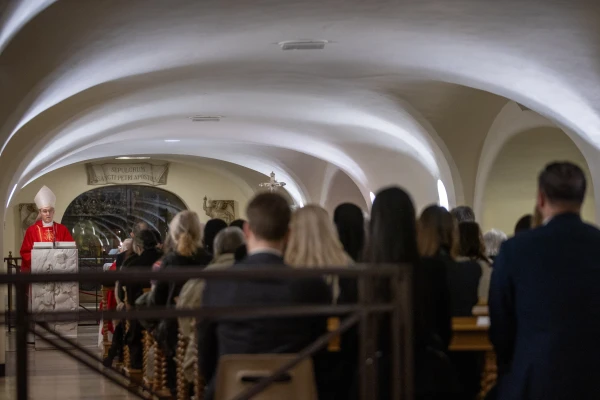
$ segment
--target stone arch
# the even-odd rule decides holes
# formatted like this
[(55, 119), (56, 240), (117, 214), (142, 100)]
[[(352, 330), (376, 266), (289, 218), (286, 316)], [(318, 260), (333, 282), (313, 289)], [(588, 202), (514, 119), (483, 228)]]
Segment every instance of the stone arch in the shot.
[[(498, 114), (491, 126), (486, 137), (480, 156), (478, 166), (475, 185), (474, 210), (477, 218), (480, 222), (483, 216), (484, 198), (485, 189), (493, 166), (499, 154), (507, 143), (514, 137), (522, 133), (539, 128), (546, 128), (550, 130), (557, 129), (561, 131), (570, 144), (574, 146), (583, 157), (587, 169), (593, 172), (595, 168), (594, 154), (597, 152), (579, 135), (554, 123), (543, 116), (520, 105), (513, 101), (509, 101)], [(590, 174), (590, 194), (593, 186), (596, 190), (600, 190), (600, 183), (595, 173)], [(596, 218), (600, 215), (596, 206)], [(594, 197), (599, 197), (596, 192)]]
[(590, 169), (585, 157), (576, 145), (566, 133), (557, 127), (546, 127), (529, 128), (507, 139), (497, 153), (490, 167), (483, 191), (479, 220), (484, 230), (495, 228), (511, 234), (515, 223), (522, 215), (533, 212), (537, 189), (537, 176), (540, 170), (549, 162), (557, 160), (571, 161), (581, 166), (588, 179), (589, 184), (582, 212), (583, 219), (594, 221), (596, 217), (595, 204), (595, 199)]

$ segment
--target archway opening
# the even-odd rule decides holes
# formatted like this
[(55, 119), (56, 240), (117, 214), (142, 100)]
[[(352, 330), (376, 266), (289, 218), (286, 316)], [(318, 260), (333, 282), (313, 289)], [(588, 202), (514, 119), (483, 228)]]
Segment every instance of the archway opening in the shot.
[(129, 237), (133, 225), (140, 220), (144, 222), (163, 239), (168, 231), (168, 224), (177, 213), (187, 208), (183, 201), (176, 195), (168, 191), (151, 186), (129, 185), (115, 185), (96, 188), (88, 191), (76, 197), (68, 206), (61, 221), (71, 232), (80, 252), (80, 257), (100, 257), (117, 248), (123, 240)]
[(510, 235), (514, 232), (514, 227), (519, 218), (526, 214), (533, 214), (536, 198), (538, 173), (549, 163), (555, 161), (568, 161), (573, 162), (581, 167), (586, 175), (588, 186), (582, 213), (583, 220), (595, 221), (595, 206), (593, 185), (588, 165), (584, 157), (573, 141), (561, 129), (549, 127), (542, 127), (525, 131), (512, 137), (502, 148), (495, 159), (486, 183), (484, 192), (481, 223), (484, 230), (499, 229)]

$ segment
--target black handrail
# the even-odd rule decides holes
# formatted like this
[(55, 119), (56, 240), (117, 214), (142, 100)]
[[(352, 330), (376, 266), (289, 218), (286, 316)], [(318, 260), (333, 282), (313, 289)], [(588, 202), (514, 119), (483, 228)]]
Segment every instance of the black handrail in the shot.
[[(326, 305), (231, 307), (205, 307), (194, 309), (153, 308), (122, 311), (95, 311), (92, 315), (108, 319), (162, 319), (188, 317), (207, 317), (272, 318), (317, 315), (349, 315), (337, 330), (322, 336), (300, 353), (290, 362), (235, 399), (247, 399), (261, 391), (302, 360), (325, 346), (329, 338), (348, 328), (358, 321), (359, 328), (360, 394), (362, 400), (377, 398), (377, 324), (376, 314), (387, 313), (392, 314), (391, 343), (392, 374), (397, 379), (392, 379), (392, 399), (413, 399), (412, 358), (412, 318), (411, 289), (412, 271), (409, 265), (378, 265), (319, 269), (258, 267), (208, 271), (190, 268), (155, 271), (136, 271), (36, 274), (0, 274), (0, 284), (17, 285), (17, 327), (19, 331), (17, 338), (17, 400), (26, 400), (28, 393), (28, 382), (27, 373), (28, 365), (26, 335), (30, 330), (32, 321), (41, 322), (75, 321), (84, 315), (78, 311), (30, 313), (27, 306), (27, 294), (29, 285), (35, 283), (62, 282), (89, 282), (113, 284), (117, 280), (125, 285), (129, 283), (144, 283), (153, 280), (175, 282), (184, 282), (190, 279), (221, 280), (271, 280), (294, 279), (336, 275), (342, 278), (353, 278), (358, 280), (358, 300), (357, 304)], [(384, 280), (389, 282), (392, 299), (376, 302), (375, 290), (380, 287)], [(86, 313), (85, 318), (90, 319), (90, 314)]]

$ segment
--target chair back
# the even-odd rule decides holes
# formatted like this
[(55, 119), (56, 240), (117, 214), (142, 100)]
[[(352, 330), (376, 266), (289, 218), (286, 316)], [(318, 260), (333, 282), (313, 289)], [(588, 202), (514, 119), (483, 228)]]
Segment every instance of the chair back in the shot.
[[(293, 354), (258, 354), (256, 355), (225, 355), (220, 358), (217, 374), (215, 400), (230, 400), (242, 393), (257, 383), (263, 378), (270, 376), (273, 372), (297, 356)], [(253, 397), (254, 400), (318, 400), (312, 360), (308, 358), (303, 360), (295, 367), (287, 372), (285, 376), (272, 384), (259, 394)]]

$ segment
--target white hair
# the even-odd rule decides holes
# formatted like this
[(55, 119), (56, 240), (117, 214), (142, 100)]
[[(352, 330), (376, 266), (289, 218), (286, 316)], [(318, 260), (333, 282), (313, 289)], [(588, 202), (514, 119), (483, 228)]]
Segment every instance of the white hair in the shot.
[(494, 229), (492, 229), (484, 234), (483, 237), (486, 249), (487, 257), (494, 257), (498, 255), (501, 246), (503, 242), (507, 240), (507, 236), (504, 232)]

